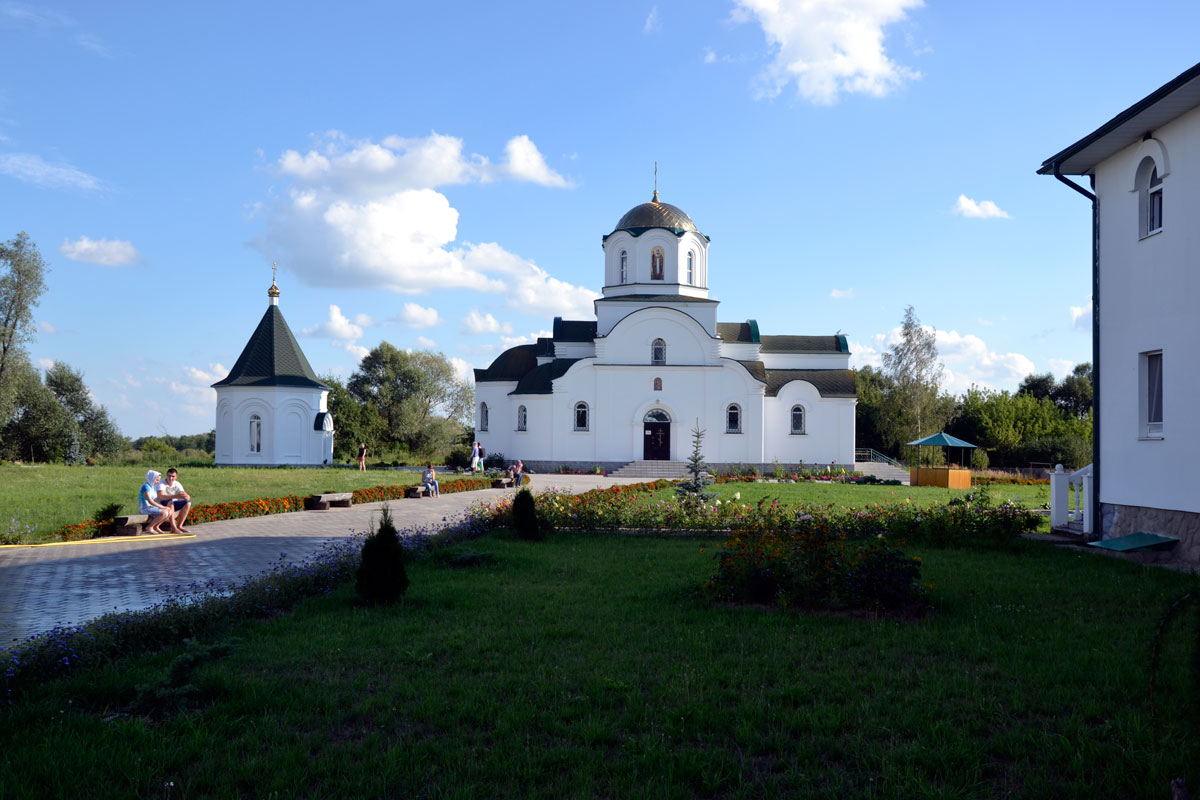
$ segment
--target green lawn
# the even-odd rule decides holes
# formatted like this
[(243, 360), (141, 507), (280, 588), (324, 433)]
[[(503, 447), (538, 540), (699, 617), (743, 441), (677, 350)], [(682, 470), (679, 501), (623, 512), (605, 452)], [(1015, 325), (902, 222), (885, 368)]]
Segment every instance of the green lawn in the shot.
[(351, 587), (303, 603), (295, 613), (229, 631), (232, 653), (199, 666), (183, 699), (137, 703), (138, 687), (162, 681), (179, 650), (120, 662), (37, 688), (0, 716), (0, 796), (10, 799), (47, 797), (562, 797), (1029, 798), (1166, 797), (1172, 776), (1200, 787), (1199, 737), (1183, 723), (1186, 650), (1171, 647), (1160, 736), (1152, 739), (1147, 696), (1149, 642), (1158, 616), (1190, 583), (1184, 575), (1024, 541), (1013, 553), (923, 550), (924, 579), (934, 582), (932, 614), (915, 621), (804, 615), (767, 608), (713, 606), (694, 591), (712, 569), (714, 540), (559, 534), (532, 544), (501, 533), (455, 548), (493, 555), (496, 561), (459, 569), (432, 558), (412, 565), (410, 592), (397, 608), (357, 608)]
[[(123, 513), (137, 513), (137, 493), (145, 478), (145, 467), (104, 466), (20, 465), (0, 464), (0, 531), (11, 526), (37, 525), (36, 532), (25, 540), (29, 542), (51, 541), (53, 532), (62, 525), (78, 523), (90, 519), (99, 508), (109, 503), (123, 503)], [(333, 491), (345, 491), (372, 486), (416, 483), (420, 473), (414, 471), (333, 469), (273, 469), (189, 467), (181, 469), (179, 479), (197, 503), (212, 503)], [(164, 465), (158, 470), (164, 472), (171, 465)]]

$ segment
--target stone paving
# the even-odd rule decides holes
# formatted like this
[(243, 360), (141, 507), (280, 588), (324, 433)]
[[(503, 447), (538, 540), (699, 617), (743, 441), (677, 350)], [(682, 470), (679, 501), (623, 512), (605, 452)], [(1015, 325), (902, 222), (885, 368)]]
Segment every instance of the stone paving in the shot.
[[(319, 551), (325, 542), (369, 529), (383, 503), (371, 503), (344, 509), (305, 511), (188, 526), (195, 536), (158, 539), (95, 540), (58, 546), (0, 548), (0, 651), (17, 645), (30, 636), (60, 625), (77, 625), (113, 610), (137, 610), (157, 604), (174, 588), (215, 578), (225, 583), (249, 577), (277, 563), (286, 552), (286, 561), (298, 561)], [(442, 495), (434, 499), (399, 499), (388, 502), (398, 529), (432, 526), (456, 517), (475, 504), (513, 494), (513, 490), (486, 490)], [(602, 486), (639, 481), (592, 475), (538, 475), (529, 476), (535, 491), (555, 487), (577, 493)]]

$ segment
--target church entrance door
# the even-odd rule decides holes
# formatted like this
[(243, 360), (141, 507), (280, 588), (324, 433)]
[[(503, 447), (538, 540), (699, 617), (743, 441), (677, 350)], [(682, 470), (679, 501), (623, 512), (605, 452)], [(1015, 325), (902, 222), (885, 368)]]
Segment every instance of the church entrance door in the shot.
[(670, 460), (670, 418), (667, 413), (659, 409), (654, 409), (644, 417), (644, 445), (643, 460)]

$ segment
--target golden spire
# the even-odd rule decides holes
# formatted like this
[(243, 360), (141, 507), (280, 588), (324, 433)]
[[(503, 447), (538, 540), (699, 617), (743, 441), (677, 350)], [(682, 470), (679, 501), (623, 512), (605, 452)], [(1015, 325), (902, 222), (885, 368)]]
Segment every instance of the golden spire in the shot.
[(272, 281), (272, 286), (269, 288), (268, 293), (269, 297), (274, 298), (279, 298), (280, 292), (276, 283), (276, 275), (277, 265), (273, 260), (272, 267), (273, 274)]
[(657, 160), (654, 163), (654, 189), (652, 201), (654, 203), (658, 203), (659, 201), (657, 189)]

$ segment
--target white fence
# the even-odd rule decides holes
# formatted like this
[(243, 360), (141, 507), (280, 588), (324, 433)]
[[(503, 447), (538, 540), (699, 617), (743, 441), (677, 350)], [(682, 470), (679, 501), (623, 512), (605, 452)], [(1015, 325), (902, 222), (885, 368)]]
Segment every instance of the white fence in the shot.
[(1094, 529), (1092, 496), (1093, 486), (1093, 468), (1091, 464), (1072, 473), (1066, 473), (1062, 464), (1058, 464), (1050, 477), (1051, 493), (1051, 529), (1066, 527), (1070, 523), (1082, 523), (1082, 531), (1085, 536), (1090, 536)]

